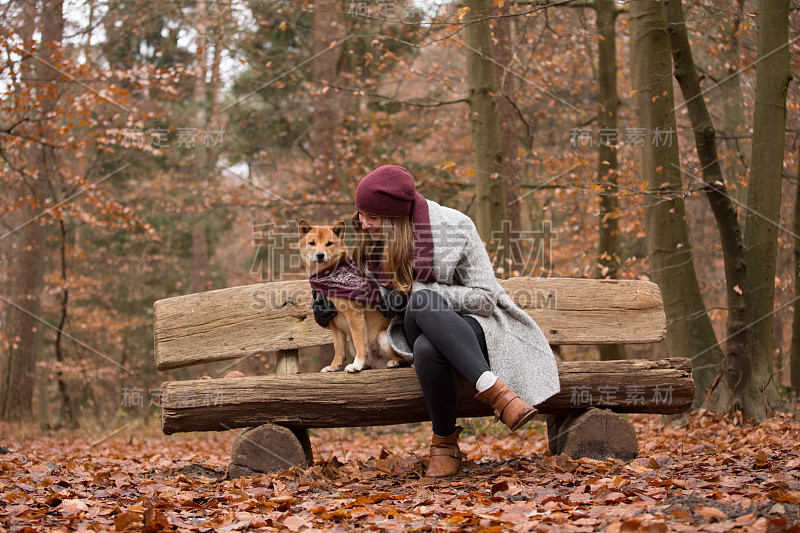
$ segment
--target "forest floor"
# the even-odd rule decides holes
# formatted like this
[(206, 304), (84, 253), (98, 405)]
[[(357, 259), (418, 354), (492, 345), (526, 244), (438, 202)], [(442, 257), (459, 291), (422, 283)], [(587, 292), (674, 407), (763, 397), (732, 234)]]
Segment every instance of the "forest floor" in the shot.
[(223, 478), (235, 432), (162, 436), (153, 428), (91, 434), (72, 432), (45, 433), (30, 427), (0, 425), (0, 479), (0, 531), (114, 530), (119, 531), (523, 531), (800, 531), (800, 418), (785, 414), (760, 423), (733, 424), (727, 417), (701, 412), (671, 422), (652, 415), (631, 415), (639, 440), (640, 456), (632, 461), (575, 459), (549, 455), (542, 420), (512, 434), (484, 419), (466, 420), (461, 444), (468, 457), (459, 475), (442, 481), (423, 477), (430, 424), (361, 429), (313, 430), (311, 437), (315, 460), (311, 467), (233, 480)]

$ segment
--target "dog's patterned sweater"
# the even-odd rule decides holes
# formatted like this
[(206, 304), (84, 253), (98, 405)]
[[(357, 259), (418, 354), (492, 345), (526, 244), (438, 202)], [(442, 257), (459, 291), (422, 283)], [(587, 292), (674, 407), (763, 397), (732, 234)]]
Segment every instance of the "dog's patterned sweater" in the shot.
[(381, 291), (376, 281), (362, 275), (359, 271), (355, 263), (350, 257), (335, 268), (321, 274), (315, 274), (309, 277), (309, 282), (312, 288), (326, 297), (336, 296), (378, 306), (381, 300)]

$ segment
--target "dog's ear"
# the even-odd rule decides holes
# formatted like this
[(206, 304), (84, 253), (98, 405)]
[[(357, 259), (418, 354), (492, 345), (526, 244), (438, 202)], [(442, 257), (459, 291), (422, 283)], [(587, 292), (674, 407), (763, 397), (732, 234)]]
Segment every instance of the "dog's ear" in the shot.
[(335, 224), (332, 228), (333, 233), (337, 235), (339, 238), (343, 238), (345, 231), (345, 225), (344, 221), (340, 220)]
[(298, 221), (298, 232), (300, 237), (302, 237), (308, 233), (311, 229), (311, 225), (304, 219), (302, 219)]

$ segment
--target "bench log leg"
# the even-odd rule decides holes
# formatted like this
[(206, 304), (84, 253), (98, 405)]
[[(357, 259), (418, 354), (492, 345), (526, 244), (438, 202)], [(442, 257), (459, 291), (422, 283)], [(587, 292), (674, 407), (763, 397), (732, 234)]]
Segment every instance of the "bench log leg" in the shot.
[(629, 462), (638, 455), (638, 444), (635, 432), (630, 421), (607, 409), (591, 408), (578, 415), (547, 415), (547, 424), (549, 449), (553, 455), (564, 454), (574, 458), (588, 457), (599, 460), (614, 458)]
[[(231, 462), (228, 468), (228, 477), (233, 478), (283, 470), (292, 466), (300, 466), (304, 468), (312, 463), (313, 455), (307, 429), (285, 427), (268, 423), (243, 431), (233, 443), (231, 454)], [(296, 349), (280, 350), (276, 353), (276, 373), (281, 374), (294, 374), (299, 372), (299, 351)]]
[(234, 478), (283, 470), (292, 466), (299, 466), (303, 468), (312, 463), (313, 456), (307, 429), (291, 428), (270, 424), (264, 424), (257, 427), (244, 430), (233, 443), (231, 454), (231, 462), (228, 468), (228, 478)]
[(295, 374), (300, 372), (299, 361), (299, 349), (289, 349), (287, 350), (278, 350), (276, 353), (276, 374)]

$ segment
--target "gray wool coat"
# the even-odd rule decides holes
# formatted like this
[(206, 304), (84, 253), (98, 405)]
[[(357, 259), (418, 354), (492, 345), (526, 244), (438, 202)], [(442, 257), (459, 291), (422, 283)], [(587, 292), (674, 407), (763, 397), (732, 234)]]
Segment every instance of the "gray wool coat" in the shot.
[[(436, 282), (414, 280), (412, 292), (426, 288), (439, 293), (456, 313), (474, 317), (482, 327), (487, 343), (490, 367), (494, 373), (523, 399), (535, 406), (561, 390), (555, 357), (544, 335), (534, 320), (516, 305), (497, 281), (489, 258), (472, 220), (462, 213), (427, 199), (433, 244), (432, 266)], [(402, 317), (394, 317), (388, 328), (389, 341), (396, 352), (407, 360), (413, 363), (413, 354), (404, 333)]]

